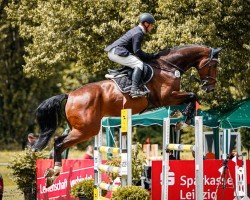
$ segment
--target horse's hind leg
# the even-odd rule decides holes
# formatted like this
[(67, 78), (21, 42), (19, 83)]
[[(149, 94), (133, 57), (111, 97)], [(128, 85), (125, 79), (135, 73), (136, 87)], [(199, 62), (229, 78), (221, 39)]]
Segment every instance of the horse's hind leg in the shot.
[(54, 147), (53, 151), (54, 165), (54, 169), (50, 168), (45, 171), (45, 175), (44, 175), (46, 179), (46, 187), (48, 187), (52, 185), (55, 179), (59, 176), (61, 169), (61, 162), (62, 158), (61, 153), (58, 153), (58, 149), (63, 141), (68, 135), (67, 133), (67, 135), (63, 135), (58, 137), (55, 137)]

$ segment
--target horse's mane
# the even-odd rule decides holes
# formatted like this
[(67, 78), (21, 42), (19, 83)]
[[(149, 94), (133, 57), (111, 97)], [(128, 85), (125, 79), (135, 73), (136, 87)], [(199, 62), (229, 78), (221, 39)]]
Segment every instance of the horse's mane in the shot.
[(170, 48), (167, 46), (161, 50), (161, 55), (168, 55), (171, 51), (171, 53), (179, 50), (185, 48), (191, 48), (198, 47), (202, 47), (209, 48), (205, 45), (195, 44), (189, 44), (187, 45), (181, 45)]

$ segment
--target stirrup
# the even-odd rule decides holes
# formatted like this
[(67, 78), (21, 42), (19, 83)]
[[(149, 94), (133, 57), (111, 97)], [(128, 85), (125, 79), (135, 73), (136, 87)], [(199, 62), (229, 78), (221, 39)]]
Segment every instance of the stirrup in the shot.
[(130, 95), (132, 98), (136, 98), (139, 97), (144, 96), (150, 92), (146, 91), (142, 91), (138, 89), (136, 90), (131, 90)]

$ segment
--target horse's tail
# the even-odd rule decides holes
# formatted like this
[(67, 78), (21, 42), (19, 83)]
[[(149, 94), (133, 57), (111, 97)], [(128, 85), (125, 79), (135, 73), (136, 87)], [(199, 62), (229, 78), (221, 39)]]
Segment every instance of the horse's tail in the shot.
[(32, 147), (33, 150), (38, 151), (36, 150), (41, 150), (45, 148), (56, 129), (60, 122), (64, 111), (65, 104), (62, 104), (63, 101), (68, 99), (68, 95), (66, 94), (62, 94), (60, 95), (54, 96), (42, 102), (38, 107), (36, 111), (36, 118), (40, 128), (41, 132), (38, 139)]

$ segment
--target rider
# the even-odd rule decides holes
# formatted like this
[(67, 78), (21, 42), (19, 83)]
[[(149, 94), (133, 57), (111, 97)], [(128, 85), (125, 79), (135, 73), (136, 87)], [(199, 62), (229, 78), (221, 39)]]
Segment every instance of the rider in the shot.
[(141, 91), (138, 86), (140, 81), (144, 63), (142, 62), (148, 61), (152, 59), (156, 59), (159, 57), (159, 53), (150, 54), (145, 52), (141, 50), (141, 45), (144, 35), (151, 32), (154, 26), (155, 20), (151, 14), (147, 13), (142, 13), (139, 17), (140, 24), (127, 32), (113, 43), (105, 48), (105, 52), (107, 50), (109, 59), (113, 61), (122, 65), (127, 66), (134, 69), (132, 77), (132, 85), (130, 93), (131, 97), (134, 98), (147, 94), (147, 91)]

